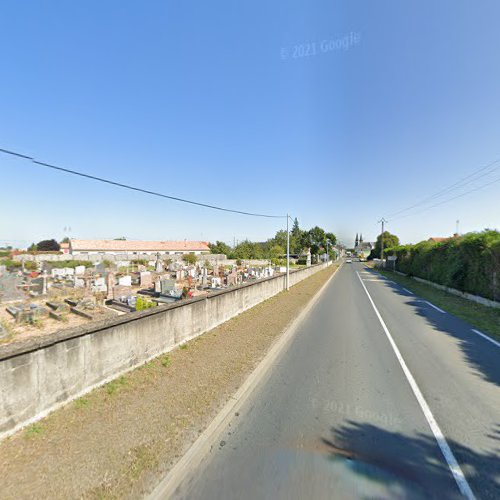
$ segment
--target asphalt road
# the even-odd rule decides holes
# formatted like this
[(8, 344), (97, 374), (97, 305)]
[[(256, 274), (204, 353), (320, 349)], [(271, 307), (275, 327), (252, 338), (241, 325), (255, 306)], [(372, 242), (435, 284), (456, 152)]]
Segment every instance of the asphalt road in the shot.
[(252, 394), (202, 463), (178, 489), (177, 497), (196, 499), (219, 499), (444, 498), (463, 498), (463, 494), (480, 498), (500, 498), (500, 348), (474, 333), (471, 326), (446, 313), (440, 311), (396, 285), (367, 270), (361, 263), (345, 264), (328, 286), (269, 375)]

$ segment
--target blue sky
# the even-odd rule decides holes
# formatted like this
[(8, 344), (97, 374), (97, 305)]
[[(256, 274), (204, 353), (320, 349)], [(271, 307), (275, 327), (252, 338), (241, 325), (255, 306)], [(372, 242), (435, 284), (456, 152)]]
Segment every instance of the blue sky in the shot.
[[(498, 28), (500, 4), (494, 0), (386, 1), (344, 1), (134, 2), (121, 0), (101, 2), (3, 2), (0, 8), (1, 108), (0, 147), (24, 152), (41, 160), (177, 196), (236, 209), (297, 216), (304, 228), (317, 224), (338, 234), (349, 245), (357, 231), (374, 240), (382, 215), (390, 220), (388, 227), (406, 243), (453, 233), (458, 218), (462, 232), (500, 226), (500, 182), (425, 212), (392, 221), (388, 215), (417, 202), (500, 157), (500, 66)], [(149, 197), (43, 169), (27, 162), (0, 155), (1, 193), (0, 237), (21, 245), (47, 237), (64, 237), (63, 227), (72, 227), (72, 237), (89, 238), (182, 239), (263, 240), (273, 235), (284, 222), (231, 215)], [(465, 187), (448, 193), (448, 198), (500, 177), (500, 168)], [(342, 48), (338, 41), (355, 33), (356, 42)]]

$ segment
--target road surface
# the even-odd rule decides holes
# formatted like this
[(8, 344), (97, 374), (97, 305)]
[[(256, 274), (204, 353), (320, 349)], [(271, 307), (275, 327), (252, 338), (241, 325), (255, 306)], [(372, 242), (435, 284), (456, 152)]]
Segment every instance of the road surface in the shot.
[(406, 291), (358, 263), (344, 265), (327, 287), (268, 376), (251, 395), (203, 461), (177, 490), (176, 497), (195, 499), (223, 499), (440, 498), (500, 498), (500, 348), (472, 331), (472, 327)]

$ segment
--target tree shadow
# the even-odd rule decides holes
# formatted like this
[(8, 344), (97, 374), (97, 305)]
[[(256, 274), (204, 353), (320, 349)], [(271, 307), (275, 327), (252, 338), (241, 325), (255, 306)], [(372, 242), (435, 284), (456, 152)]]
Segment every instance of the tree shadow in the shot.
[[(329, 460), (336, 461), (344, 461), (351, 472), (373, 482), (384, 483), (390, 497), (405, 498), (462, 498), (448, 466), (441, 453), (435, 440), (432, 435), (418, 434), (410, 436), (384, 429), (371, 424), (349, 421), (339, 428), (332, 428), (330, 437), (321, 439), (326, 448)], [(472, 489), (477, 498), (500, 498), (500, 469), (499, 450), (493, 453), (478, 453), (457, 442), (447, 440)]]
[(414, 308), (415, 312), (420, 316), (424, 317), (429, 325), (437, 332), (450, 336), (457, 340), (458, 346), (464, 354), (467, 362), (473, 369), (476, 374), (485, 380), (500, 386), (500, 350), (486, 340), (480, 337), (471, 331), (473, 326), (449, 313), (443, 314), (433, 309), (422, 299), (415, 295), (406, 293), (399, 284), (395, 283), (386, 282), (386, 285), (391, 288), (394, 292), (406, 298), (406, 304)]

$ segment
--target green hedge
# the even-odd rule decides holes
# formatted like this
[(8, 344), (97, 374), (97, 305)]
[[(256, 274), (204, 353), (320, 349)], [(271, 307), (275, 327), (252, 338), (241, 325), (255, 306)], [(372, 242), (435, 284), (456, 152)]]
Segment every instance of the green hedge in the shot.
[(492, 230), (486, 230), (478, 233), (471, 233), (439, 243), (424, 241), (414, 245), (407, 245), (390, 248), (386, 250), (386, 255), (397, 255), (396, 269), (411, 276), (415, 276), (446, 286), (494, 300), (500, 300), (500, 232)]

